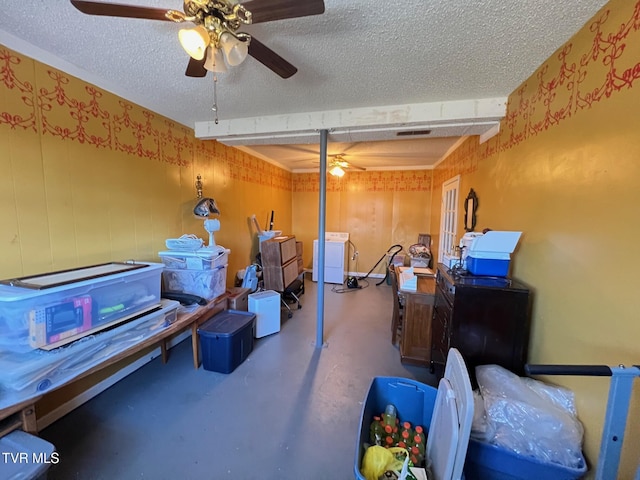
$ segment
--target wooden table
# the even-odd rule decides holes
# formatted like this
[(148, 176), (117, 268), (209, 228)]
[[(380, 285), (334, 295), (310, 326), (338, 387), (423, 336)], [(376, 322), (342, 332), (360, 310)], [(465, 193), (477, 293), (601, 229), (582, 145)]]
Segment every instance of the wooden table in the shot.
[[(162, 362), (166, 363), (168, 359), (167, 341), (187, 328), (191, 328), (191, 334), (194, 368), (198, 369), (200, 364), (199, 355), (199, 346), (197, 330), (199, 325), (220, 311), (227, 309), (227, 294), (225, 293), (203, 306), (199, 307), (192, 312), (180, 313), (174, 323), (124, 350), (119, 352), (96, 365), (82, 372), (70, 380), (55, 387), (57, 389), (94, 373), (131, 356), (149, 347), (160, 344), (162, 355)], [(16, 404), (0, 409), (0, 437), (18, 428), (31, 433), (37, 433), (36, 417), (34, 405), (42, 396), (37, 396)]]
[(26, 432), (33, 433), (37, 433), (37, 427), (35, 409), (35, 404), (42, 396), (37, 396), (26, 401), (1, 409), (0, 410), (0, 437), (5, 435), (16, 429), (21, 429)]
[(435, 298), (435, 291), (436, 281), (434, 276), (428, 276), (418, 275), (417, 280), (417, 290), (413, 291), (400, 290), (405, 299), (402, 330), (400, 338), (400, 353), (402, 363), (413, 364), (423, 366), (429, 366), (431, 358), (431, 328), (433, 307)]
[(227, 309), (227, 299), (228, 295), (226, 293), (192, 312), (179, 314), (177, 320), (170, 326), (162, 331), (163, 335), (160, 343), (162, 355), (162, 362), (167, 364), (168, 358), (168, 352), (166, 343), (169, 338), (181, 332), (187, 327), (191, 327), (191, 336), (194, 368), (198, 369), (200, 364), (199, 355), (199, 344), (197, 330), (200, 325), (217, 313)]

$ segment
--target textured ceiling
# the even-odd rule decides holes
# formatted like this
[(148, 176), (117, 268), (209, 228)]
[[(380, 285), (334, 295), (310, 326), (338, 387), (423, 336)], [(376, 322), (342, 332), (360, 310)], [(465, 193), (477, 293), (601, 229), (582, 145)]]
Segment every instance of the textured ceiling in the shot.
[[(250, 57), (241, 65), (218, 77), (218, 106), (220, 123), (257, 117), (280, 118), (311, 112), (344, 111), (416, 104), (505, 98), (607, 2), (603, 0), (406, 0), (395, 4), (378, 0), (325, 0), (325, 14), (273, 22), (242, 28), (297, 67), (299, 72), (289, 79), (281, 78)], [(68, 72), (189, 127), (214, 120), (212, 74), (201, 80), (184, 76), (188, 58), (177, 41), (178, 24), (146, 20), (90, 16), (80, 13), (67, 0), (20, 0), (3, 9), (0, 19), (0, 42), (6, 46)], [(395, 165), (427, 165), (448, 150), (461, 132), (453, 131), (447, 142), (438, 141), (430, 153), (428, 140), (402, 148), (403, 141), (396, 140), (392, 149), (377, 144), (386, 155), (397, 149)], [(299, 168), (302, 157), (276, 147), (253, 146), (253, 152), (291, 168)], [(122, 3), (182, 10), (180, 0), (117, 0)], [(360, 157), (367, 166), (383, 167), (384, 162), (369, 149), (369, 158)], [(407, 151), (417, 151), (419, 156), (410, 160)], [(358, 152), (357, 144), (348, 142), (353, 151)], [(357, 140), (376, 140), (374, 136)]]

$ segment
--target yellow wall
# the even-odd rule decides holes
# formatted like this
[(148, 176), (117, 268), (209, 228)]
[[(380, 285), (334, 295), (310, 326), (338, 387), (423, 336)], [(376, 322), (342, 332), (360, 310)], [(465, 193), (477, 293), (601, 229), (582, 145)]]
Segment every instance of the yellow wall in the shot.
[(261, 220), (275, 209), (277, 229), (291, 230), (291, 174), (273, 165), (213, 141), (203, 142), (194, 138), (192, 131), (77, 79), (0, 46), (0, 63), (5, 69), (0, 80), (0, 214), (0, 279), (104, 262), (130, 259), (159, 262), (157, 252), (165, 249), (165, 240), (190, 232), (208, 240), (200, 220), (191, 215), (196, 198), (195, 181), (198, 174), (203, 176), (204, 195), (214, 197), (220, 209), (221, 231), (215, 234), (217, 243), (231, 249), (229, 271), (233, 273), (251, 263), (257, 251), (256, 235), (248, 219), (254, 212)]
[[(326, 231), (349, 232), (352, 244), (350, 254), (356, 249), (359, 253), (357, 262), (350, 262), (349, 271), (369, 272), (392, 245), (399, 244), (406, 248), (417, 242), (419, 233), (430, 233), (432, 170), (401, 171), (349, 172), (340, 179), (327, 174)], [(293, 226), (296, 237), (305, 243), (304, 257), (305, 268), (312, 268), (313, 240), (318, 238), (319, 206), (319, 174), (293, 174)], [(383, 260), (373, 272), (384, 274), (386, 264)]]
[[(638, 83), (640, 75), (640, 31), (640, 2), (614, 0), (512, 94), (500, 135), (481, 145), (471, 138), (433, 171), (391, 172), (349, 172), (341, 181), (329, 177), (326, 230), (347, 231), (360, 254), (359, 264), (351, 270), (368, 271), (392, 244), (411, 245), (421, 232), (437, 234), (440, 212), (439, 192), (443, 181), (457, 174), (462, 174), (461, 193), (473, 187), (479, 196), (478, 227), (525, 232), (513, 260), (513, 274), (534, 288), (534, 300), (531, 363), (638, 363), (638, 297), (633, 290), (638, 263), (635, 246), (640, 230), (635, 209), (640, 196), (640, 132)], [(192, 217), (195, 175), (203, 174), (205, 195), (215, 197), (222, 212), (217, 242), (231, 249), (230, 272), (249, 264), (257, 248), (248, 217), (254, 212), (262, 225), (272, 209), (276, 211), (276, 229), (295, 234), (305, 244), (305, 267), (311, 267), (312, 242), (317, 236), (319, 175), (290, 173), (214, 142), (198, 142), (189, 130), (36, 62), (0, 47), (0, 62), (7, 72), (0, 76), (0, 231), (0, 278), (127, 258), (154, 261), (166, 238), (186, 233), (205, 235), (200, 222)], [(596, 461), (609, 379), (557, 377), (547, 379), (574, 389), (580, 415), (586, 426), (586, 454), (592, 462)], [(631, 478), (638, 455), (626, 448), (621, 478)], [(638, 428), (630, 428), (624, 445), (640, 444)], [(635, 392), (632, 416), (637, 418), (640, 392)]]
[[(204, 195), (214, 197), (221, 211), (221, 230), (214, 235), (217, 243), (231, 249), (227, 284), (232, 286), (236, 271), (251, 263), (257, 252), (257, 238), (249, 220), (252, 213), (262, 220), (274, 209), (277, 229), (291, 231), (291, 174), (273, 165), (213, 141), (202, 142), (194, 138), (192, 131), (77, 79), (0, 46), (0, 237), (0, 278), (9, 278), (113, 261), (134, 260), (159, 262), (158, 251), (165, 250), (165, 240), (190, 232), (208, 240), (201, 220), (194, 217), (192, 211), (196, 201), (195, 179), (198, 174), (203, 175)], [(115, 370), (111, 369), (45, 397), (38, 405), (38, 414), (43, 415)]]
[[(471, 138), (434, 171), (434, 193), (453, 174), (461, 173), (461, 191), (464, 195), (473, 187), (479, 196), (478, 229), (515, 230), (524, 232), (512, 261), (513, 275), (534, 287), (534, 299), (530, 363), (631, 365), (639, 363), (640, 301), (636, 289), (636, 275), (640, 266), (635, 246), (640, 235), (637, 208), (640, 198), (640, 47), (640, 1), (614, 0), (524, 82), (510, 97), (507, 114), (499, 135), (483, 145)], [(575, 392), (579, 414), (586, 427), (586, 456), (596, 463), (610, 378), (548, 377), (544, 379), (567, 386)], [(635, 387), (631, 416), (635, 421), (627, 427), (623, 467), (619, 478), (631, 479), (638, 464), (640, 390)], [(440, 216), (434, 200), (433, 217)]]

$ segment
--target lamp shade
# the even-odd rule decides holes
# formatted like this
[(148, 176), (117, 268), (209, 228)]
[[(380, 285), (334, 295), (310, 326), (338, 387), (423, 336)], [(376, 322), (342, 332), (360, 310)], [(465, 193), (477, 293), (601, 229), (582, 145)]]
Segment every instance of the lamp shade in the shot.
[(248, 54), (248, 42), (242, 41), (230, 33), (226, 32), (220, 36), (220, 44), (224, 53), (227, 63), (231, 66), (236, 66), (241, 64), (246, 58)]
[(344, 176), (345, 172), (339, 165), (335, 165), (329, 169), (329, 173), (334, 176), (340, 177)]
[(196, 60), (202, 60), (205, 56), (206, 51), (210, 41), (209, 35), (206, 29), (202, 25), (187, 29), (180, 29), (178, 33), (180, 42), (185, 51), (193, 58)]
[(221, 214), (214, 199), (206, 197), (199, 200), (194, 208), (193, 212), (196, 217), (205, 218), (212, 214)]
[(206, 60), (204, 64), (204, 68), (209, 71), (220, 73), (227, 72), (227, 67), (225, 63), (223, 54), (222, 50), (212, 47), (207, 50)]

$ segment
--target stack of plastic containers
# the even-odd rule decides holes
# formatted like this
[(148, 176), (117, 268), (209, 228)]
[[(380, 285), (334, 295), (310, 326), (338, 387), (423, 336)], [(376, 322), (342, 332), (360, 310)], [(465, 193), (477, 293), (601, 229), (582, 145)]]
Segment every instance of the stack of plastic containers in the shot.
[(208, 300), (212, 300), (225, 293), (229, 250), (222, 247), (218, 246), (212, 248), (203, 248), (196, 250), (171, 250), (158, 252), (165, 266), (163, 273), (163, 287), (165, 291), (185, 293), (199, 296)]

